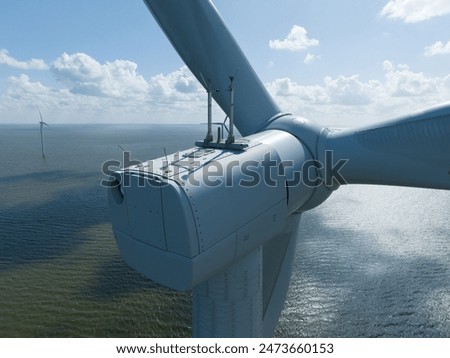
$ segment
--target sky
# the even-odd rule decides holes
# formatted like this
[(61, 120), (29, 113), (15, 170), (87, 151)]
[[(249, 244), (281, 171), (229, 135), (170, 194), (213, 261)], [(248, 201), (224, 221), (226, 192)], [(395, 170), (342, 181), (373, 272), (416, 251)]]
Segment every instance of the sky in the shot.
[[(388, 120), (450, 101), (450, 1), (441, 0), (213, 0), (215, 5), (268, 90), (282, 110), (331, 126), (357, 126)], [(181, 61), (141, 0), (84, 0), (72, 1), (50, 0), (1, 0), (0, 25), (0, 123), (33, 123), (39, 120), (37, 105), (47, 123), (199, 123), (206, 121), (206, 94)], [(215, 115), (223, 119), (219, 110), (215, 107)]]

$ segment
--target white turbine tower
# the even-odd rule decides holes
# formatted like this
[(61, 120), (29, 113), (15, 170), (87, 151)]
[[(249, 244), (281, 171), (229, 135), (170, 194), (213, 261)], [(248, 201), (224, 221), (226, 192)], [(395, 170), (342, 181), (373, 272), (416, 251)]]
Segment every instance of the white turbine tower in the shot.
[(226, 141), (211, 140), (210, 134), (194, 148), (117, 171), (110, 183), (109, 198), (116, 241), (123, 256), (130, 265), (154, 281), (177, 290), (193, 290), (193, 335), (199, 337), (256, 337), (272, 335), (281, 312), (289, 284), (301, 213), (320, 205), (342, 184), (375, 184), (450, 189), (450, 106), (445, 106), (386, 123), (356, 130), (333, 132), (310, 121), (281, 112), (255, 73), (211, 2), (207, 0), (145, 0), (146, 4), (177, 51), (194, 75), (224, 111), (244, 137), (234, 141), (231, 134)]
[(43, 121), (42, 115), (40, 110), (38, 106), (36, 104), (36, 107), (38, 110), (40, 118), (40, 123), (39, 121), (40, 127), (40, 132), (41, 144), (41, 148), (42, 158), (45, 158), (44, 142), (43, 133), (43, 125), (48, 126), (48, 124)]

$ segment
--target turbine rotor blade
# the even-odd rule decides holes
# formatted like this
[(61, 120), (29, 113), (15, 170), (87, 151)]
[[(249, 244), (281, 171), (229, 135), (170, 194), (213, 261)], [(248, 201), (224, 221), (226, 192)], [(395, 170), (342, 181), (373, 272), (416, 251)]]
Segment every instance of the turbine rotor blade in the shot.
[(450, 189), (450, 104), (393, 121), (378, 125), (350, 131), (331, 132), (322, 145), (324, 150), (332, 150), (334, 160), (348, 159), (347, 163), (341, 168), (340, 173), (348, 184), (373, 184), (406, 186), (441, 189)]
[(40, 118), (40, 122), (44, 122), (43, 121), (42, 115), (40, 109), (37, 105), (36, 103), (35, 105), (39, 113)]
[(230, 78), (234, 76), (233, 88), (236, 93), (234, 107), (234, 122), (241, 134), (245, 136), (256, 132), (264, 127), (269, 120), (281, 114), (279, 109), (256, 74), (212, 3), (208, 0), (143, 0), (183, 60), (202, 85), (206, 88), (206, 81), (210, 81), (214, 99), (226, 114), (230, 117), (230, 96), (229, 92)]

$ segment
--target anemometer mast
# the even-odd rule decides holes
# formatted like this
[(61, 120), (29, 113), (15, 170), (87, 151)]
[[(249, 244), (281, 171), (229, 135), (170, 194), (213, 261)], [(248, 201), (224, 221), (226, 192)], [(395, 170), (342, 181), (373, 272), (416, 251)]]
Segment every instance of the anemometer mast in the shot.
[[(234, 90), (233, 83), (236, 76), (229, 76), (229, 85), (226, 91), (229, 92), (229, 116), (226, 118), (224, 123), (218, 123), (223, 128), (225, 128), (225, 123), (228, 118), (229, 120), (229, 126), (227, 139), (223, 142), (221, 136), (224, 134), (220, 132), (220, 127), (217, 136), (217, 141), (214, 141), (212, 130), (212, 102), (213, 98), (212, 91), (211, 80), (206, 81), (207, 99), (208, 97), (207, 110), (207, 132), (204, 141), (197, 141), (195, 144), (200, 147), (205, 148), (217, 148), (233, 150), (242, 150), (248, 147), (248, 145), (245, 140), (240, 140), (236, 141), (234, 134)], [(220, 89), (216, 89), (216, 93), (220, 93)]]
[(226, 142), (228, 145), (233, 143), (235, 142), (234, 133), (234, 90), (233, 86), (234, 76), (230, 76), (230, 82), (229, 89), (228, 89), (230, 93), (230, 128), (228, 136)]
[(207, 120), (207, 133), (204, 142), (205, 146), (206, 145), (213, 141), (212, 126), (212, 95), (211, 80), (207, 80), (207, 93), (208, 97), (207, 112), (208, 113)]

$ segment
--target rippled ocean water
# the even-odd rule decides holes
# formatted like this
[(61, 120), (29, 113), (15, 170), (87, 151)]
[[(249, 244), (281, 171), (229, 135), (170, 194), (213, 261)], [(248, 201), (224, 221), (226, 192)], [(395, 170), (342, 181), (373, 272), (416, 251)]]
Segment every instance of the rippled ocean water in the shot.
[[(100, 186), (102, 163), (109, 159), (121, 160), (122, 152), (118, 144), (130, 151), (135, 159), (142, 160), (163, 156), (165, 147), (168, 153), (191, 147), (194, 141), (203, 137), (204, 127), (192, 125), (94, 125), (82, 126), (54, 125), (45, 130), (46, 159), (40, 157), (39, 127), (30, 125), (0, 125), (0, 337), (186, 337), (190, 335), (190, 293), (178, 293), (152, 283), (128, 267), (121, 258), (115, 244), (109, 220), (106, 190)], [(368, 186), (341, 187), (325, 204), (303, 216), (290, 290), (276, 333), (278, 337), (450, 337), (450, 192), (418, 189)]]

